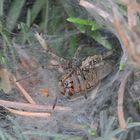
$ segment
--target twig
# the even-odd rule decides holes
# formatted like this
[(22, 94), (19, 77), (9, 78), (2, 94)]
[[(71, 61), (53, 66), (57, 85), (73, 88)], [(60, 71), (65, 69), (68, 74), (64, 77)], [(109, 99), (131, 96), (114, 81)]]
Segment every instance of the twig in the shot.
[(22, 93), (29, 103), (33, 104), (37, 104), (36, 103), (28, 93), (20, 84), (21, 83), (17, 82), (18, 81), (14, 78), (15, 83), (18, 88)]
[(118, 104), (117, 108), (118, 112), (118, 116), (119, 124), (121, 129), (127, 129), (127, 127), (126, 122), (124, 117), (123, 106), (124, 94), (126, 86), (127, 80), (130, 75), (132, 72), (130, 71), (128, 72), (127, 72), (125, 76), (120, 85), (118, 93)]
[(123, 43), (129, 54), (135, 62), (136, 62), (140, 63), (139, 55), (137, 53), (134, 48), (136, 48), (135, 42), (129, 37), (128, 33), (126, 33), (125, 28), (121, 22), (121, 20), (118, 15), (119, 15), (119, 12), (118, 11), (113, 4), (112, 2), (112, 7), (114, 19), (114, 25), (118, 34), (120, 37)]
[(28, 74), (20, 79), (16, 80), (16, 82), (24, 81), (25, 80), (37, 74), (37, 70), (39, 69), (37, 69), (31, 73)]
[(54, 103), (52, 109), (54, 110), (57, 103), (57, 96), (54, 101)]
[[(52, 56), (53, 57), (60, 59), (59, 55), (58, 57), (55, 53), (52, 52), (54, 51), (50, 50), (48, 42), (43, 36), (43, 35), (38, 33), (37, 31), (34, 35), (35, 35), (35, 37), (42, 47), (47, 53), (48, 54)], [(65, 61), (65, 59), (61, 58), (62, 59), (61, 60)]]
[[(52, 106), (50, 105), (43, 105), (31, 104), (27, 103), (15, 102), (3, 100), (0, 100), (0, 106), (11, 108), (18, 109), (20, 109), (28, 111), (45, 111), (49, 112), (49, 113), (53, 111), (52, 108)], [(56, 106), (55, 109), (55, 111), (71, 111), (71, 108), (67, 107), (60, 106)]]
[(36, 39), (39, 41), (39, 42), (43, 48), (44, 49), (47, 51), (48, 49), (48, 45), (46, 41), (43, 37), (41, 33), (40, 35), (37, 31), (35, 34)]
[(110, 14), (105, 11), (102, 9), (101, 9), (92, 3), (89, 2), (85, 0), (80, 0), (80, 3), (79, 4), (84, 7), (88, 10), (91, 10), (93, 12), (94, 11), (98, 13), (99, 15), (105, 19), (109, 20), (112, 24), (113, 20)]
[(49, 117), (50, 117), (51, 114), (50, 113), (42, 112), (30, 112), (15, 110), (16, 109), (5, 108), (12, 113), (23, 116), (32, 117), (46, 117), (44, 118)]

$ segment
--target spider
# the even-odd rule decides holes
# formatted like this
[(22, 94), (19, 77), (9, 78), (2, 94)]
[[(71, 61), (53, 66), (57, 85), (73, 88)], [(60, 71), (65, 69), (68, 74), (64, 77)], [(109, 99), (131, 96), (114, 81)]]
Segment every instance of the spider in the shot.
[(101, 80), (101, 78), (98, 78), (99, 74), (98, 73), (99, 69), (101, 69), (106, 63), (105, 59), (106, 59), (112, 55), (112, 52), (109, 51), (107, 54), (101, 55), (96, 55), (87, 57), (81, 64), (77, 58), (77, 54), (78, 54), (80, 50), (80, 48), (74, 57), (73, 61), (68, 63), (67, 73), (63, 75), (63, 76), (59, 83), (60, 87), (60, 90), (62, 94), (67, 96), (68, 97), (72, 96), (76, 94), (84, 93), (84, 97), (87, 99), (87, 94), (86, 96), (87, 90), (88, 90), (92, 88), (98, 84), (99, 80)]

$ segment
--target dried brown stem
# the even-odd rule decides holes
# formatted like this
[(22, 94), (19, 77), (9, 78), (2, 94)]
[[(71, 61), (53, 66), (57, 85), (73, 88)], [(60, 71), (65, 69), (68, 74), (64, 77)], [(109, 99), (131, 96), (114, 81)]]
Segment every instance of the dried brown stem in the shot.
[(34, 71), (33, 72), (33, 73), (28, 74), (20, 79), (16, 80), (16, 82), (24, 81), (24, 80), (28, 79), (33, 76), (37, 74), (37, 72), (36, 72), (38, 69)]
[(14, 77), (15, 80), (14, 80), (17, 87), (21, 92), (25, 98), (26, 98), (28, 102), (32, 104), (36, 104), (36, 103), (28, 93), (21, 85), (18, 81), (17, 83), (17, 81)]
[[(28, 111), (44, 111), (49, 112), (49, 113), (53, 111), (52, 108), (52, 106), (50, 105), (43, 105), (31, 104), (27, 103), (15, 102), (3, 100), (0, 100), (0, 106), (2, 106), (8, 108), (20, 109)], [(60, 106), (56, 106), (55, 109), (55, 111), (71, 111), (71, 108)]]
[(123, 106), (124, 94), (126, 86), (127, 80), (131, 73), (131, 71), (130, 71), (128, 72), (127, 72), (125, 76), (120, 85), (120, 87), (118, 93), (118, 104), (117, 108), (118, 112), (118, 116), (119, 124), (121, 129), (127, 129), (127, 127), (124, 115)]
[(56, 96), (52, 109), (54, 110), (57, 103), (57, 98)]
[(116, 30), (118, 33), (124, 45), (124, 46), (127, 50), (129, 54), (133, 59), (134, 61), (139, 63), (140, 61), (139, 56), (136, 52), (135, 50), (136, 46), (135, 47), (135, 42), (132, 42), (134, 41), (130, 38), (128, 33), (126, 33), (125, 28), (121, 22), (118, 16), (119, 15), (117, 10), (114, 6), (112, 9), (113, 9), (114, 19), (114, 23)]
[(99, 15), (107, 20), (110, 20), (108, 21), (113, 22), (113, 20), (109, 13), (108, 13), (102, 9), (98, 7), (92, 3), (89, 2), (85, 0), (80, 0), (80, 3), (79, 4), (84, 7), (88, 9), (90, 9), (97, 12)]
[(7, 108), (6, 109), (12, 113), (23, 116), (30, 117), (44, 117), (42, 118), (50, 117), (51, 114), (50, 113), (42, 112), (33, 112), (21, 111), (13, 109)]

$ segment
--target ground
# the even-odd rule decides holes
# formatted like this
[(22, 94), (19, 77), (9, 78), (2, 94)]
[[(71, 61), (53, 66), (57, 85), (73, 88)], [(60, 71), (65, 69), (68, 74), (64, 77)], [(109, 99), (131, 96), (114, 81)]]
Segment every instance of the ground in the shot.
[[(91, 140), (96, 134), (99, 135), (103, 134), (103, 129), (105, 132), (105, 126), (108, 126), (108, 120), (112, 117), (117, 117), (117, 106), (118, 92), (119, 86), (125, 74), (129, 69), (129, 68), (120, 72), (117, 65), (116, 65), (111, 73), (96, 86), (96, 87), (87, 93), (88, 97), (86, 100), (83, 96), (79, 96), (75, 98), (69, 99), (60, 94), (58, 86), (58, 82), (61, 75), (56, 69), (51, 69), (49, 66), (49, 62), (50, 57), (48, 58), (45, 53), (47, 53), (39, 49), (44, 57), (43, 68), (35, 62), (33, 66), (26, 68), (31, 72), (35, 71), (34, 75), (24, 80), (20, 81), (23, 86), (30, 94), (37, 104), (49, 105), (53, 106), (56, 97), (58, 98), (56, 106), (68, 107), (71, 110), (62, 111), (52, 110), (51, 116), (46, 118), (42, 118), (28, 117), (16, 115), (10, 113), (2, 108), (1, 119), (0, 127), (8, 131), (11, 135), (16, 135), (17, 139), (46, 140), (51, 140), (55, 138), (60, 138), (59, 134), (63, 134), (63, 139), (76, 139)], [(134, 72), (129, 78), (126, 89), (124, 100), (124, 105), (125, 119), (127, 120), (128, 117), (131, 117), (133, 121), (140, 122), (139, 112), (139, 108), (136, 104), (136, 96), (138, 96), (138, 92), (140, 87), (139, 83), (140, 77), (138, 72)], [(27, 102), (18, 90), (12, 90), (14, 91), (8, 94), (1, 92), (1, 98), (6, 100), (10, 100), (20, 102)], [(130, 132), (128, 140), (133, 140), (140, 137), (139, 133), (140, 129), (135, 129)], [(41, 89), (48, 89), (49, 96), (42, 92), (41, 93)], [(21, 53), (27, 52), (30, 57), (28, 48), (24, 48), (24, 51)], [(12, 122), (7, 119), (6, 115), (12, 117)], [(31, 57), (30, 61), (33, 61), (35, 58)], [(12, 125), (17, 125), (13, 130)], [(117, 128), (117, 124), (113, 127)], [(27, 134), (31, 132), (33, 134)], [(35, 70), (36, 65), (37, 69)], [(21, 72), (21, 69), (18, 71)]]

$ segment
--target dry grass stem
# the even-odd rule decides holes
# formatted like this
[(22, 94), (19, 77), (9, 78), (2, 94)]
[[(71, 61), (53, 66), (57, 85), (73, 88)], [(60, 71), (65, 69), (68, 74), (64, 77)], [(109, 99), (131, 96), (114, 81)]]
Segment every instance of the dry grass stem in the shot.
[(127, 80), (131, 73), (131, 71), (127, 72), (120, 85), (120, 87), (118, 93), (118, 104), (117, 108), (118, 112), (118, 116), (119, 124), (121, 129), (127, 129), (127, 127), (124, 115), (123, 106), (124, 94), (127, 82)]
[(28, 117), (44, 117), (42, 118), (50, 117), (51, 114), (50, 113), (42, 112), (33, 112), (21, 111), (13, 109), (7, 108), (6, 107), (7, 110), (14, 114), (15, 114)]
[(40, 44), (43, 48), (43, 49), (47, 51), (48, 50), (48, 46), (46, 41), (43, 37), (41, 33), (40, 35), (37, 31), (35, 34), (36, 39), (38, 40)]
[(127, 50), (129, 54), (135, 62), (140, 63), (140, 58), (138, 54), (136, 53), (135, 48), (136, 47), (138, 46), (135, 46), (135, 41), (134, 43), (132, 39), (131, 38), (131, 36), (130, 38), (128, 32), (127, 34), (125, 30), (126, 30), (125, 26), (123, 26), (123, 25), (118, 17), (119, 14), (116, 8), (114, 7), (113, 6), (114, 19), (114, 23), (116, 30), (118, 33), (124, 45), (124, 46)]
[(108, 13), (105, 11), (101, 9), (92, 3), (89, 2), (84, 0), (80, 0), (80, 5), (88, 9), (91, 9), (99, 14), (99, 15), (107, 20), (110, 20), (108, 21), (113, 22), (113, 20), (109, 13)]
[[(31, 104), (27, 103), (15, 102), (3, 100), (0, 100), (0, 106), (7, 107), (8, 108), (12, 108), (22, 110), (20, 109), (27, 111), (38, 111), (36, 112), (41, 111), (45, 111), (49, 112), (49, 113), (53, 111), (52, 106), (50, 105), (43, 105)], [(67, 107), (60, 106), (56, 106), (55, 109), (55, 111), (71, 111), (71, 108)]]
[(36, 104), (36, 103), (28, 93), (21, 85), (18, 81), (17, 83), (15, 78), (15, 83), (17, 87), (21, 92), (28, 102), (32, 104)]

